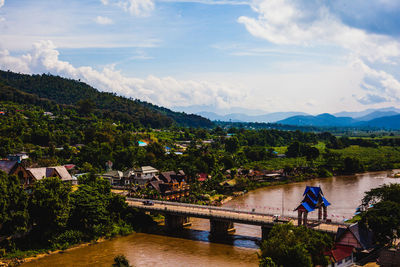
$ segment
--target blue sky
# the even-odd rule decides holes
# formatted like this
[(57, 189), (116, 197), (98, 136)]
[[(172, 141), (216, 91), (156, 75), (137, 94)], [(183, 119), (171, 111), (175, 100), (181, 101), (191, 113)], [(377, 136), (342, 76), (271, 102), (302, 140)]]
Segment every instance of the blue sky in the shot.
[(399, 105), (400, 101), (400, 18), (400, 2), (396, 0), (345, 1), (297, 0), (91, 0), (84, 1), (35, 0), (0, 0), (0, 68), (27, 73), (50, 73), (82, 80), (103, 91), (111, 91), (121, 95), (140, 99), (171, 108), (189, 109), (194, 106), (209, 111), (224, 113), (247, 109), (261, 112), (302, 111), (310, 113), (335, 112), (345, 110), (351, 111)]

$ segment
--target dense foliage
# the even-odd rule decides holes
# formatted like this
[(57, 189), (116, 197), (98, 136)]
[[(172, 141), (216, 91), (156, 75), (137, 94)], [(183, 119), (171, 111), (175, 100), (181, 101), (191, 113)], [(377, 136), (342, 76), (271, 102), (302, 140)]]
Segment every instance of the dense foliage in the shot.
[[(366, 212), (362, 213), (361, 220), (364, 223), (373, 231), (378, 242), (382, 245), (393, 242), (395, 239), (399, 238), (400, 228), (400, 184), (392, 184), (388, 185), (384, 185), (378, 188), (373, 189), (367, 192), (366, 193), (363, 199), (363, 203), (364, 207), (368, 208)], [(370, 205), (374, 205), (371, 208)]]
[(124, 197), (112, 193), (109, 182), (94, 176), (85, 176), (80, 180), (81, 184), (73, 190), (71, 184), (62, 182), (59, 178), (52, 177), (43, 179), (35, 183), (31, 194), (27, 195), (15, 176), (9, 176), (0, 171), (0, 222), (2, 226), (0, 230), (0, 247), (4, 248), (10, 256), (28, 254), (33, 250), (45, 248), (49, 249), (66, 248), (74, 244), (99, 238), (105, 236), (110, 236), (130, 233), (135, 228), (141, 228), (152, 225), (151, 218), (127, 206)]
[[(112, 119), (118, 121), (134, 123), (137, 126), (141, 126), (155, 128), (165, 128), (171, 126), (174, 122), (181, 126), (204, 127), (210, 127), (213, 125), (209, 120), (197, 115), (188, 115), (184, 113), (176, 112), (141, 101), (118, 96), (114, 93), (100, 92), (94, 88), (82, 82), (51, 75), (50, 74), (36, 75), (27, 75), (0, 70), (0, 100), (11, 100), (20, 103), (38, 102), (38, 98), (51, 100), (52, 105), (70, 105), (77, 106), (82, 114), (88, 114), (93, 110), (99, 117)], [(21, 100), (20, 96), (24, 96)], [(47, 100), (39, 100), (42, 102)]]
[(11, 236), (23, 233), (27, 231), (28, 227), (29, 216), (28, 211), (28, 196), (25, 191), (21, 190), (21, 187), (18, 178), (15, 176), (7, 176), (4, 172), (0, 171), (0, 236)]
[(327, 266), (329, 262), (324, 253), (333, 247), (333, 240), (329, 235), (318, 232), (303, 226), (296, 227), (291, 224), (279, 224), (274, 226), (268, 235), (268, 238), (262, 243), (260, 248), (261, 252), (260, 256), (260, 266), (270, 266), (297, 267), (315, 266), (319, 265), (323, 266)]

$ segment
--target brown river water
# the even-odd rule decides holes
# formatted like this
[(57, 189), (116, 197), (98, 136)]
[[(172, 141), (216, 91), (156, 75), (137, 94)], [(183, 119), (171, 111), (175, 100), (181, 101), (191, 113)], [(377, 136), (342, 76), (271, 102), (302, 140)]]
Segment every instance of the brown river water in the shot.
[[(236, 233), (222, 240), (214, 240), (209, 234), (209, 221), (202, 219), (192, 218), (192, 226), (174, 235), (168, 235), (161, 231), (157, 231), (153, 233), (138, 233), (122, 237), (48, 256), (20, 265), (24, 267), (35, 266), (111, 266), (114, 257), (121, 254), (125, 255), (133, 266), (172, 266), (254, 266), (258, 266), (256, 243), (261, 235), (260, 227), (255, 226), (235, 224)], [(314, 179), (309, 181), (257, 189), (234, 199), (223, 206), (237, 209), (276, 214), (282, 214), (282, 198), (284, 215), (296, 215), (293, 211), (301, 201), (305, 186), (321, 186), (325, 196), (331, 204), (328, 208), (328, 217), (335, 221), (342, 221), (346, 218), (350, 218), (359, 204), (365, 192), (386, 183), (400, 183), (400, 179), (389, 178), (390, 172), (375, 172), (349, 176), (344, 176), (320, 179)], [(311, 214), (312, 219), (318, 214)]]

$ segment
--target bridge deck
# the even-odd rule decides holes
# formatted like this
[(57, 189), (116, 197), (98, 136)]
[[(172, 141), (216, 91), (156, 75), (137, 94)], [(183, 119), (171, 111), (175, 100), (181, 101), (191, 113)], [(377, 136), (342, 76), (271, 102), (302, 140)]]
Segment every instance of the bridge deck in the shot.
[[(176, 215), (209, 219), (230, 221), (237, 223), (264, 226), (269, 226), (280, 223), (275, 221), (273, 215), (269, 214), (263, 214), (259, 213), (235, 210), (217, 207), (185, 204), (181, 203), (158, 201), (153, 201), (154, 205), (144, 205), (142, 199), (136, 199), (128, 198), (127, 201), (128, 205), (145, 211), (151, 211)], [(348, 224), (341, 223), (336, 223), (318, 222), (314, 220), (309, 220), (309, 227), (322, 232), (336, 233), (339, 227), (347, 227)], [(287, 218), (296, 226), (297, 224), (297, 218)]]

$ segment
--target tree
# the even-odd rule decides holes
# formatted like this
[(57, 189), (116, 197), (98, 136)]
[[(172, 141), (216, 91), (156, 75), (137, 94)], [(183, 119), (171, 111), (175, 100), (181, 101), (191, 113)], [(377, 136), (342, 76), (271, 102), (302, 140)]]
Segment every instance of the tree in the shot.
[(21, 186), (19, 179), (15, 176), (8, 176), (5, 172), (0, 171), (0, 225), (2, 226), (0, 229), (0, 236), (11, 236), (15, 234), (22, 233), (26, 232), (29, 218), (28, 209), (28, 197), (27, 195)]
[(344, 160), (344, 167), (343, 172), (348, 173), (353, 173), (363, 171), (364, 168), (359, 159), (351, 157), (346, 157)]
[(123, 255), (119, 255), (114, 258), (114, 264), (113, 262), (112, 267), (130, 267), (129, 262), (125, 256)]
[(388, 201), (392, 201), (398, 203), (400, 203), (400, 184), (393, 184), (387, 185), (385, 184), (380, 187), (369, 190), (371, 191), (366, 192), (364, 197), (362, 201), (363, 205), (367, 207), (367, 206), (371, 204), (375, 204), (379, 202)]
[(295, 142), (294, 142), (289, 146), (288, 146), (286, 154), (287, 157), (300, 157), (302, 155), (301, 150), (301, 144), (297, 141)]
[(327, 258), (324, 256), (324, 252), (331, 248), (333, 243), (332, 238), (325, 234), (323, 234), (303, 226), (295, 227), (291, 224), (274, 225), (268, 236), (268, 239), (261, 244), (260, 267), (262, 262), (267, 261), (264, 259), (269, 258), (278, 266), (288, 267), (321, 265), (325, 266), (329, 263)]
[(277, 267), (277, 266), (270, 257), (264, 257), (266, 258), (261, 258), (259, 263), (259, 267)]
[(378, 243), (384, 245), (391, 242), (400, 236), (400, 184), (391, 184), (389, 185), (384, 185), (378, 188), (371, 189), (370, 191), (366, 192), (362, 202), (365, 207), (373, 206), (361, 215), (362, 219), (361, 222), (366, 224), (374, 233)]
[(30, 213), (33, 221), (40, 232), (47, 234), (52, 233), (66, 227), (69, 218), (71, 206), (70, 205), (70, 200), (71, 184), (62, 182), (60, 178), (56, 177), (48, 177), (50, 178), (45, 178), (35, 183), (30, 204)]
[(305, 149), (304, 154), (309, 162), (310, 161), (317, 159), (319, 157), (320, 153), (318, 149), (316, 147), (306, 146)]
[(232, 136), (232, 137), (226, 139), (225, 142), (225, 147), (226, 151), (233, 154), (234, 153), (239, 149), (239, 141), (237, 137), (236, 136)]
[(79, 230), (88, 234), (92, 238), (101, 236), (110, 231), (111, 221), (109, 209), (111, 196), (109, 182), (107, 187), (106, 185), (107, 182), (102, 179), (95, 179), (90, 176), (83, 181), (84, 183), (79, 186), (78, 190), (72, 193), (72, 207), (70, 222), (71, 226)]
[(400, 204), (392, 201), (383, 201), (374, 205), (374, 207), (370, 209), (362, 215), (362, 222), (367, 224), (368, 226), (373, 232), (378, 243), (384, 245), (388, 243), (391, 243), (400, 236)]
[(88, 99), (84, 99), (77, 102), (78, 110), (81, 113), (86, 115), (91, 113), (93, 110), (95, 106), (95, 104), (92, 100)]

